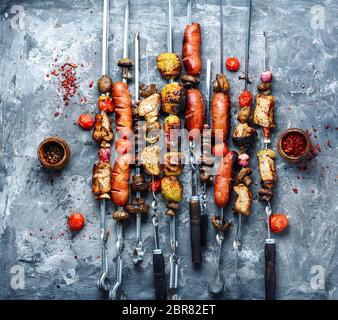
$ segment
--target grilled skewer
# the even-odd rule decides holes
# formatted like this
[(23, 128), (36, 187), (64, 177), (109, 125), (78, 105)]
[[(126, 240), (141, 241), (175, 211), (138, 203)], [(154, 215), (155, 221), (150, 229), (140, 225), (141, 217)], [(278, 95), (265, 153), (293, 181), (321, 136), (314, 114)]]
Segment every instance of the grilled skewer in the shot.
[[(125, 300), (127, 297), (122, 288), (122, 282), (123, 262), (122, 255), (124, 248), (123, 225), (129, 218), (129, 213), (122, 208), (128, 203), (129, 191), (130, 167), (132, 159), (131, 153), (122, 154), (116, 159), (112, 176), (112, 199), (118, 209), (113, 213), (113, 217), (116, 221), (117, 235), (116, 247), (117, 251), (116, 281), (109, 293), (110, 298), (114, 300)], [(117, 133), (120, 139), (128, 139), (132, 129), (132, 112), (131, 105), (132, 105), (127, 83), (131, 76), (130, 69), (132, 65), (132, 61), (128, 57), (129, 20), (129, 0), (128, 0), (125, 7), (124, 24), (124, 37), (123, 58), (118, 61), (118, 64), (121, 69), (122, 82), (117, 82), (113, 85), (112, 92), (112, 96), (115, 107), (115, 123)]]

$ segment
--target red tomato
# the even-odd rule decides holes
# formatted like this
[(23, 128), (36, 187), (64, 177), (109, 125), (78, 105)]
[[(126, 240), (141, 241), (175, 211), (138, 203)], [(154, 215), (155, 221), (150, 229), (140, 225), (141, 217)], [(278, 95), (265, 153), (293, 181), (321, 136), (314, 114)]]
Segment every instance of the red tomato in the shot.
[(239, 105), (242, 107), (250, 107), (252, 104), (252, 99), (253, 99), (252, 95), (249, 91), (245, 90), (243, 91), (242, 91), (239, 97)]
[(78, 231), (82, 229), (84, 227), (85, 223), (85, 218), (81, 213), (77, 212), (78, 213), (74, 213), (69, 217), (68, 222), (69, 228), (74, 231)]
[(86, 130), (90, 130), (93, 126), (95, 122), (95, 121), (91, 115), (89, 114), (81, 114), (78, 119), (78, 123), (80, 127)]
[(124, 138), (116, 140), (115, 145), (115, 149), (118, 154), (124, 154), (129, 153), (132, 149), (132, 144), (128, 139)]
[(282, 214), (272, 214), (270, 217), (270, 227), (272, 232), (276, 233), (280, 233), (286, 229), (288, 225), (288, 219), (286, 215)]
[(150, 182), (150, 188), (153, 192), (157, 192), (160, 191), (161, 187), (161, 178), (157, 179), (153, 179), (155, 180), (152, 182)]
[(231, 57), (226, 60), (226, 68), (230, 71), (234, 72), (238, 71), (240, 67), (240, 63), (238, 59), (234, 57)]
[(105, 96), (103, 95), (99, 97), (98, 102), (98, 106), (100, 110), (105, 112), (110, 113), (114, 111), (114, 107), (112, 99), (108, 96)]
[(212, 151), (213, 151), (214, 156), (219, 157), (224, 156), (228, 153), (228, 149), (226, 145), (227, 144), (222, 143), (221, 144), (217, 144), (214, 146)]

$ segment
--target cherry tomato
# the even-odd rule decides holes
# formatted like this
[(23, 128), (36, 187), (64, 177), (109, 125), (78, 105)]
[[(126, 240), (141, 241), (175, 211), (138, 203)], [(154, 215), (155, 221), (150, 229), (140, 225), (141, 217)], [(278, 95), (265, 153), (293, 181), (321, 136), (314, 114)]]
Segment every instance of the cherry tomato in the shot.
[(154, 179), (154, 181), (152, 182), (150, 182), (150, 189), (154, 192), (156, 192), (160, 191), (161, 187), (161, 178), (157, 178), (159, 179)]
[(240, 107), (250, 107), (252, 105), (252, 101), (253, 99), (252, 95), (249, 91), (245, 90), (243, 91), (242, 91), (239, 97), (239, 103)]
[(86, 130), (90, 130), (93, 126), (95, 122), (95, 121), (91, 115), (89, 114), (81, 114), (78, 119), (78, 123), (80, 127)]
[(132, 144), (127, 138), (124, 138), (116, 140), (115, 145), (115, 149), (118, 154), (124, 154), (129, 153), (132, 149)]
[(74, 213), (69, 217), (68, 221), (68, 225), (70, 229), (74, 231), (78, 231), (82, 229), (84, 227), (85, 223), (85, 218), (81, 213), (77, 212), (78, 213)]
[(282, 214), (272, 214), (270, 217), (270, 227), (272, 232), (276, 233), (280, 233), (286, 229), (288, 225), (288, 219), (286, 215)]
[(98, 100), (98, 106), (100, 110), (105, 112), (110, 113), (114, 111), (114, 107), (112, 99), (108, 96), (101, 95)]
[(231, 57), (226, 60), (226, 68), (230, 71), (234, 72), (238, 71), (240, 67), (240, 63), (238, 59), (234, 57)]
[(212, 151), (213, 151), (214, 156), (219, 157), (224, 156), (228, 153), (228, 149), (226, 145), (227, 144), (222, 143), (221, 144), (217, 144), (214, 146)]

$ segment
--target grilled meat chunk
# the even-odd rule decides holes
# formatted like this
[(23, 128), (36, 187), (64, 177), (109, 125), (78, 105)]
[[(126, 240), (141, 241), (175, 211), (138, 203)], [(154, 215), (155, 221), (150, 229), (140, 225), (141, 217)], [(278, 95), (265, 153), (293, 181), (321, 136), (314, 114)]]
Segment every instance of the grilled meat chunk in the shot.
[(95, 124), (93, 134), (93, 140), (97, 141), (99, 143), (103, 146), (105, 146), (110, 142), (113, 140), (114, 136), (111, 126), (111, 122), (107, 114), (103, 113), (101, 114), (96, 114), (95, 120)]
[(267, 95), (259, 94), (256, 97), (256, 107), (254, 111), (254, 114), (253, 119), (254, 123), (262, 127), (270, 128), (274, 128), (275, 127), (274, 116), (275, 98), (271, 95)]
[(109, 162), (102, 161), (100, 160), (95, 164), (93, 169), (92, 184), (92, 192), (96, 197), (98, 199), (110, 199), (111, 183), (111, 167)]
[(140, 163), (144, 168), (147, 173), (152, 176), (158, 176), (160, 173), (160, 150), (159, 146), (148, 146), (142, 150), (139, 156), (139, 159)]

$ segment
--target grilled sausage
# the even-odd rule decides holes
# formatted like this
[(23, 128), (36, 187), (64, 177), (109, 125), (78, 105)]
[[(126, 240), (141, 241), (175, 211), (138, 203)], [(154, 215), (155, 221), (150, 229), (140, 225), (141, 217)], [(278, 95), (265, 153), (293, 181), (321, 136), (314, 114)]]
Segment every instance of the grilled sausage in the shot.
[(127, 136), (132, 132), (132, 123), (133, 125), (132, 116), (132, 102), (130, 94), (128, 90), (127, 84), (122, 82), (116, 82), (112, 88), (112, 97), (115, 108), (116, 117), (115, 121), (116, 127), (116, 131), (119, 133), (120, 137)]
[(118, 206), (124, 206), (128, 203), (129, 189), (130, 169), (130, 165), (132, 158), (131, 154), (129, 152), (128, 154), (120, 155), (117, 159), (114, 165), (111, 176), (111, 197), (114, 203)]
[(218, 169), (216, 176), (214, 188), (214, 197), (216, 205), (221, 208), (228, 204), (230, 197), (231, 190), (233, 177), (233, 167), (237, 159), (237, 153), (234, 151), (229, 151), (223, 159)]
[(188, 74), (194, 76), (199, 76), (201, 72), (202, 66), (200, 54), (201, 44), (201, 26), (197, 23), (193, 23), (186, 26), (183, 42), (182, 55), (183, 59), (183, 63)]
[(226, 142), (229, 136), (230, 130), (230, 100), (228, 95), (222, 92), (216, 92), (213, 97), (212, 104), (212, 133), (215, 139), (217, 135), (217, 143)]
[(199, 89), (195, 88), (191, 88), (186, 90), (186, 106), (185, 123), (185, 127), (189, 132), (192, 130), (194, 131), (188, 134), (194, 138), (195, 138), (199, 131), (192, 129), (197, 129), (201, 132), (203, 128), (204, 120), (204, 109), (203, 98), (201, 93)]

